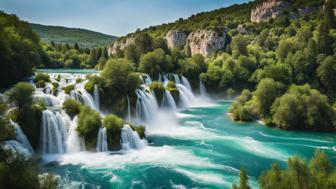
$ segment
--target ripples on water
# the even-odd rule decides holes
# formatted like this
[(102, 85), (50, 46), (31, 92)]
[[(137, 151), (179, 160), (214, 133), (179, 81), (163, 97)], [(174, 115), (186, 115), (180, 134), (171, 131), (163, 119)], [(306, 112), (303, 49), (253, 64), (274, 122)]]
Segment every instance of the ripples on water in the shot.
[(225, 113), (231, 102), (221, 102), (214, 106), (209, 106), (201, 108), (193, 108), (180, 112), (177, 115), (159, 112), (157, 121), (146, 127), (151, 142), (148, 147), (141, 150), (132, 150), (124, 154), (98, 153), (91, 153), (85, 152), (60, 156), (46, 157), (45, 161), (58, 161), (60, 165), (46, 165), (45, 169), (60, 175), (63, 187), (72, 188), (201, 188), (231, 188), (233, 182), (237, 183), (239, 178), (239, 168), (245, 167), (249, 175), (251, 185), (257, 189), (257, 178), (263, 170), (268, 169), (272, 163), (278, 162), (281, 166), (285, 166), (285, 162), (289, 156), (296, 155), (306, 158), (310, 158), (317, 147), (324, 150), (334, 162), (336, 161), (335, 152), (333, 148), (336, 144), (334, 135), (322, 133), (291, 132), (268, 128), (258, 123), (239, 123), (230, 121)]

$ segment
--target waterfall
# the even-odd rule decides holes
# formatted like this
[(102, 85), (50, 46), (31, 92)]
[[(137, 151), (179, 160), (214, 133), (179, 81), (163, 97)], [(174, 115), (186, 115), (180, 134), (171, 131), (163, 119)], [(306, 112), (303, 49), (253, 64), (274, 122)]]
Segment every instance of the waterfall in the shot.
[(200, 95), (204, 97), (204, 96), (208, 96), (207, 95), (206, 89), (202, 81), (200, 80), (199, 88), (200, 92)]
[(121, 140), (122, 148), (123, 150), (136, 149), (140, 149), (146, 146), (146, 144), (145, 140), (141, 140), (137, 132), (133, 131), (131, 127), (129, 125), (125, 124), (122, 129), (121, 132)]
[(99, 152), (103, 152), (108, 151), (107, 135), (106, 128), (100, 128), (98, 134), (97, 140), (96, 151)]
[(186, 87), (187, 87), (191, 92), (192, 90), (191, 86), (187, 78), (183, 76), (181, 77), (182, 79), (182, 84)]
[(131, 120), (131, 110), (129, 97), (127, 94), (127, 119), (128, 121)]
[(33, 95), (34, 99), (43, 101), (46, 106), (57, 106), (61, 105), (61, 104), (60, 100), (56, 97), (50, 94), (41, 93), (40, 95), (40, 93)]
[(84, 88), (81, 88), (80, 92), (82, 93), (83, 100), (85, 105), (86, 105), (92, 108), (93, 109), (97, 110), (96, 107), (95, 103), (91, 94), (87, 92)]
[(172, 95), (171, 95), (170, 91), (166, 90), (165, 91), (163, 96), (162, 105), (163, 107), (167, 107), (173, 110), (176, 110), (176, 104)]
[(84, 104), (84, 100), (82, 96), (78, 91), (72, 90), (70, 92), (70, 98), (71, 98), (80, 102), (83, 104)]
[(10, 150), (14, 155), (22, 155), (26, 160), (31, 158), (33, 154), (33, 153), (22, 144), (15, 140), (9, 140), (1, 143), (2, 148), (6, 150)]
[(66, 129), (64, 123), (59, 120), (60, 119), (59, 115), (58, 118), (52, 111), (48, 110), (44, 110), (42, 113), (41, 131), (40, 135), (40, 139), (39, 148), (41, 153), (44, 154), (51, 154), (64, 153), (65, 144), (64, 143), (64, 136), (66, 136), (66, 132), (65, 134)]
[(157, 111), (158, 110), (158, 106), (156, 98), (153, 92), (149, 92), (145, 89), (141, 90), (137, 89), (136, 92), (137, 97), (136, 108), (136, 117), (144, 121), (150, 121)]
[(172, 74), (174, 78), (174, 80), (176, 84), (180, 84), (181, 83), (180, 78), (178, 74)]
[(94, 93), (93, 97), (94, 99), (94, 103), (98, 112), (100, 109), (100, 101), (99, 90), (97, 85), (94, 85)]
[(96, 107), (95, 103), (91, 94), (87, 92), (84, 88), (81, 88), (79, 92), (74, 90), (70, 91), (70, 96), (71, 98), (76, 100), (82, 103), (83, 104), (88, 106), (93, 109), (97, 110)]
[(148, 84), (152, 83), (152, 81), (151, 77), (147, 74), (143, 74), (141, 75), (140, 76), (140, 77), (144, 84)]
[(181, 84), (176, 84), (177, 89), (178, 87), (179, 92), (179, 96), (181, 104), (181, 106), (185, 108), (186, 107), (187, 107), (191, 106), (194, 101), (195, 103), (195, 96), (193, 94), (188, 88)]
[(73, 153), (83, 151), (85, 150), (85, 145), (84, 138), (83, 138), (79, 136), (77, 131), (78, 121), (78, 117), (76, 116), (70, 123), (68, 136), (66, 142), (66, 152), (69, 153)]
[(19, 123), (14, 122), (11, 120), (10, 119), (10, 124), (15, 128), (16, 140), (24, 147), (30, 151), (28, 152), (34, 153), (34, 151), (29, 141), (19, 125), (17, 124)]

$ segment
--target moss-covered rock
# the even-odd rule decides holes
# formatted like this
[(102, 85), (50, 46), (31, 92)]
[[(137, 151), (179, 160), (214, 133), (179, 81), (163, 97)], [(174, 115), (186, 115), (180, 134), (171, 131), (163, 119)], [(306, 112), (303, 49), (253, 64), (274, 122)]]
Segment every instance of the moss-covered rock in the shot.
[(49, 82), (50, 80), (50, 78), (48, 74), (40, 73), (38, 73), (35, 75), (34, 82), (36, 82), (36, 83), (40, 81)]
[(152, 82), (149, 86), (149, 90), (153, 92), (154, 92), (154, 93), (159, 104), (161, 104), (162, 99), (165, 91), (165, 87), (164, 87), (163, 83), (157, 82), (156, 81)]
[(62, 91), (63, 89), (66, 94), (70, 94), (71, 91), (74, 90), (75, 85), (69, 85), (62, 88)]
[(169, 81), (167, 84), (166, 89), (170, 92), (173, 97), (176, 104), (178, 104), (179, 100), (179, 91), (176, 86), (176, 85), (173, 81)]
[(36, 83), (36, 87), (40, 88), (44, 88), (46, 85), (44, 80), (40, 80)]
[(81, 112), (82, 104), (79, 102), (73, 99), (67, 99), (63, 104), (63, 108), (70, 117), (72, 118), (77, 115)]
[(82, 106), (81, 111), (78, 116), (78, 125), (77, 130), (80, 136), (84, 137), (85, 141), (86, 149), (91, 150), (95, 149), (96, 145), (97, 137), (98, 132), (101, 125), (101, 117), (99, 113), (87, 106)]
[(137, 132), (141, 139), (145, 139), (146, 137), (145, 130), (145, 126), (141, 125), (131, 125), (131, 128), (135, 131)]
[(108, 144), (108, 148), (111, 150), (117, 150), (121, 149), (120, 141), (121, 139), (121, 129), (122, 129), (124, 124), (124, 120), (116, 115), (112, 114), (108, 114), (103, 120), (103, 127), (105, 127), (107, 131)]

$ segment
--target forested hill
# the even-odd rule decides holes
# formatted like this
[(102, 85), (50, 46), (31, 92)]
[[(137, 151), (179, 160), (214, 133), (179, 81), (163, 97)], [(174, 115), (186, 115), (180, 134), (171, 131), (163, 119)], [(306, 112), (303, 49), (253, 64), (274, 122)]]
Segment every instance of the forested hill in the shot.
[[(247, 3), (239, 4), (235, 4), (229, 7), (220, 8), (218, 9), (206, 12), (203, 12), (193, 15), (186, 19), (180, 19), (171, 23), (166, 23), (161, 25), (153, 26), (146, 28), (141, 31), (138, 30), (136, 33), (147, 32), (156, 37), (163, 37), (168, 31), (173, 30), (180, 30), (188, 32), (193, 31), (199, 29), (203, 29), (226, 28), (230, 28), (240, 23), (245, 23), (250, 22), (251, 16), (251, 11), (257, 6), (268, 1), (266, 0), (257, 0), (255, 1), (251, 1)], [(324, 0), (282, 0), (289, 3), (286, 12), (293, 12), (307, 8), (314, 7), (322, 7)], [(129, 35), (135, 34), (133, 32)]]
[(38, 33), (42, 41), (48, 42), (54, 41), (55, 43), (59, 43), (72, 45), (76, 42), (78, 43), (80, 47), (86, 48), (101, 47), (110, 44), (118, 37), (104, 34), (97, 32), (84, 29), (74, 28), (70, 28), (58, 26), (47, 26), (39, 24), (33, 24), (31, 23), (30, 25), (36, 33)]

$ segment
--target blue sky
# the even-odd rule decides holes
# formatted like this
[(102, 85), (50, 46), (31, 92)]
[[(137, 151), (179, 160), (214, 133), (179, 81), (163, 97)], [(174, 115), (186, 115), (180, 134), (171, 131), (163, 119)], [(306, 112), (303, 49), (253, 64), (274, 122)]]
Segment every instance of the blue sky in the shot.
[(0, 10), (17, 15), (22, 19), (30, 22), (48, 25), (54, 25), (89, 29), (112, 35), (121, 36), (134, 31), (138, 28), (143, 28), (154, 25), (158, 25), (164, 23), (171, 22), (180, 18), (186, 18), (195, 13), (216, 9), (222, 7), (226, 7), (233, 4), (238, 3), (248, 2), (248, 0), (0, 0)]

